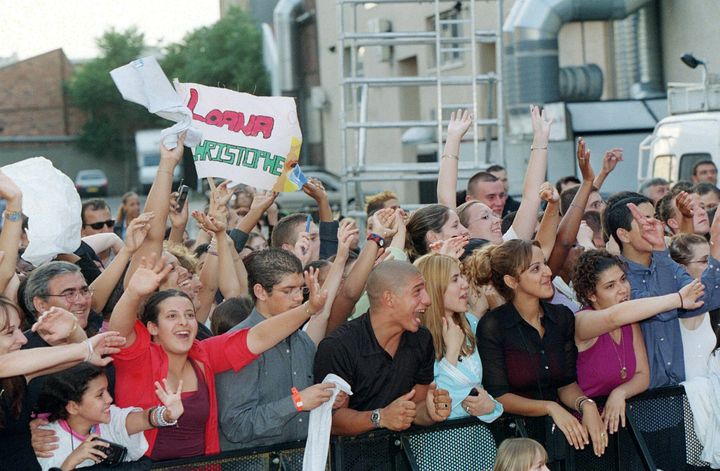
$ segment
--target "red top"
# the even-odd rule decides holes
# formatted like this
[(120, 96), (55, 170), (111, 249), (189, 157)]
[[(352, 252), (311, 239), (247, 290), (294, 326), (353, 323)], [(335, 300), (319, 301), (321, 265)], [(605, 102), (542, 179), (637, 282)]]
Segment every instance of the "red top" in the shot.
[[(151, 341), (151, 337), (145, 326), (140, 321), (136, 321), (134, 328), (136, 339), (134, 343), (113, 356), (113, 361), (116, 371), (115, 401), (118, 407), (139, 407), (146, 409), (161, 404), (155, 393), (154, 383), (168, 376), (168, 357), (162, 346)], [(206, 339), (202, 341), (195, 340), (188, 354), (189, 358), (202, 365), (202, 370), (209, 394), (210, 412), (205, 428), (205, 454), (214, 454), (220, 451), (219, 443), (216, 392), (214, 375), (231, 369), (236, 372), (257, 358), (247, 347), (247, 334), (250, 329), (243, 329)], [(149, 445), (147, 456), (151, 455), (158, 430), (154, 428), (144, 432)]]

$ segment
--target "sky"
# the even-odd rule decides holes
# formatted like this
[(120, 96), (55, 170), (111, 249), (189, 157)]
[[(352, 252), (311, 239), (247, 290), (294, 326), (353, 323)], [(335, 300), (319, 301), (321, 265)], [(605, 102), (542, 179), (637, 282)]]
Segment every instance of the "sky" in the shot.
[(62, 47), (69, 59), (87, 59), (97, 56), (96, 39), (111, 27), (121, 31), (134, 25), (145, 34), (146, 43), (151, 46), (169, 44), (181, 40), (186, 33), (199, 27), (211, 24), (219, 19), (219, 0), (5, 0), (0, 0), (0, 58), (11, 56), (16, 53), (20, 60)]

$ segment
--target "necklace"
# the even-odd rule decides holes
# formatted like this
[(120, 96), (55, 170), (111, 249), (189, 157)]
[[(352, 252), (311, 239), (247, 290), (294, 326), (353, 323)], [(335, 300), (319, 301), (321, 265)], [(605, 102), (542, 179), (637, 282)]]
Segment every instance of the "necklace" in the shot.
[(623, 347), (623, 332), (621, 327), (620, 333), (620, 337), (619, 346), (623, 353), (622, 360), (619, 353), (615, 342), (610, 333), (608, 333), (610, 340), (617, 357), (620, 364), (620, 370), (619, 374), (621, 379), (625, 380), (627, 378), (626, 355), (625, 349)]

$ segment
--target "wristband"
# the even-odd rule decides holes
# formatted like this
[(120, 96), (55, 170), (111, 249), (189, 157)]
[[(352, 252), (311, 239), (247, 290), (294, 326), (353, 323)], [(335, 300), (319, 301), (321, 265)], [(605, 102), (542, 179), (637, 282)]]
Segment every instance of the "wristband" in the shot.
[(299, 413), (303, 411), (303, 403), (302, 398), (299, 392), (296, 387), (292, 387), (291, 390), (292, 397), (295, 407)]
[(539, 150), (547, 150), (548, 148), (547, 143), (545, 146), (541, 146), (531, 145), (530, 149), (532, 150), (530, 151)]
[(20, 211), (16, 211), (6, 210), (3, 212), (3, 216), (6, 221), (14, 222), (19, 221), (22, 219), (22, 212)]
[(459, 156), (450, 154), (443, 154), (441, 157), (441, 159), (453, 159), (457, 161), (459, 161)]
[(590, 403), (595, 404), (595, 402), (593, 399), (586, 397), (584, 397), (579, 403), (579, 405), (578, 412), (582, 414), (582, 409), (584, 404), (586, 403)]
[(164, 417), (164, 413), (167, 409), (167, 407), (163, 405), (156, 408), (154, 412), (155, 417), (155, 421), (158, 427), (165, 427), (172, 426), (177, 424), (177, 419), (173, 421), (167, 421)]
[(682, 296), (680, 292), (677, 292), (677, 293), (680, 298), (681, 304), (680, 308), (683, 309), (684, 309), (684, 302)]
[(88, 339), (84, 341), (84, 342), (88, 350), (87, 356), (86, 357), (84, 361), (89, 362), (94, 352), (94, 350), (91, 342), (90, 339)]

